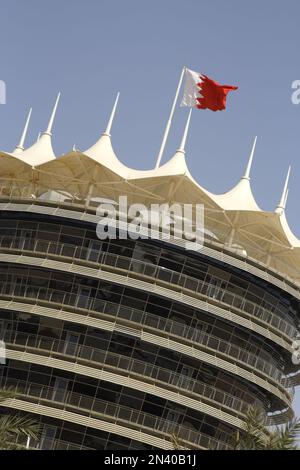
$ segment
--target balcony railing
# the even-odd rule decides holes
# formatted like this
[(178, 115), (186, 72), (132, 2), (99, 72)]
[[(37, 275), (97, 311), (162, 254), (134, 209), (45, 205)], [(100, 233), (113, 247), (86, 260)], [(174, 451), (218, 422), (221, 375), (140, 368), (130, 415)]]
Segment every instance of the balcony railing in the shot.
[[(209, 348), (231, 358), (231, 360), (238, 361), (254, 368), (258, 371), (262, 372), (274, 380), (282, 383), (284, 387), (289, 387), (289, 381), (284, 374), (274, 363), (276, 356), (274, 352), (274, 357), (262, 350), (254, 354), (229, 342), (219, 338), (210, 333), (208, 334), (198, 329), (192, 328), (175, 321), (161, 319), (160, 324), (154, 315), (146, 317), (146, 313), (141, 317), (141, 312), (133, 310), (130, 318), (131, 322), (133, 318), (137, 319), (145, 318), (149, 322), (144, 324), (157, 329), (162, 326), (165, 321), (164, 331), (179, 336), (183, 336), (198, 344)], [(32, 299), (35, 303), (40, 300), (61, 305), (73, 306), (79, 308), (83, 308), (90, 311), (101, 312), (103, 307), (103, 300), (77, 294), (68, 293), (47, 288), (40, 288), (30, 285), (2, 283), (0, 286), (0, 296), (19, 297), (25, 298), (28, 300)], [(277, 363), (283, 367), (283, 362), (277, 357)], [(106, 309), (105, 314), (110, 310)], [(126, 308), (122, 311), (127, 312)]]
[[(59, 353), (70, 359), (79, 358), (96, 363), (127, 371), (140, 376), (153, 379), (155, 384), (159, 381), (182, 391), (192, 392), (198, 396), (202, 396), (214, 401), (221, 403), (230, 408), (241, 413), (245, 413), (245, 402), (233, 396), (185, 375), (171, 371), (167, 369), (126, 356), (83, 345), (76, 344), (43, 336), (30, 335), (7, 330), (4, 339), (7, 343), (7, 347), (11, 344), (25, 348), (32, 348), (44, 350), (51, 356), (55, 353)], [(282, 398), (286, 401), (288, 396), (281, 394)]]
[[(66, 441), (53, 438), (49, 439), (49, 438), (46, 439), (43, 445), (40, 441), (36, 441), (30, 438), (29, 444), (27, 449), (27, 438), (22, 436), (18, 434), (15, 439), (11, 438), (10, 442), (13, 446), (17, 446), (19, 450), (78, 450), (96, 450), (93, 448), (78, 444), (72, 443)], [(43, 434), (42, 437), (43, 440)]]
[(121, 405), (69, 391), (16, 380), (9, 379), (5, 382), (5, 386), (12, 386), (17, 390), (19, 394), (17, 398), (26, 400), (34, 398), (36, 403), (41, 403), (45, 404), (45, 401), (49, 401), (55, 405), (55, 408), (59, 407), (63, 409), (70, 407), (76, 408), (80, 415), (80, 410), (84, 412), (88, 411), (91, 417), (99, 417), (99, 414), (112, 419), (119, 424), (126, 423), (134, 424), (138, 429), (145, 428), (146, 432), (150, 430), (162, 433), (162, 439), (170, 439), (171, 434), (176, 434), (178, 438), (197, 447), (220, 449), (228, 449), (231, 447), (228, 441), (230, 436), (227, 435), (227, 443), (225, 437), (218, 439), (208, 435), (182, 424), (137, 410)]
[[(242, 311), (272, 326), (289, 337), (294, 338), (297, 334), (297, 330), (295, 326), (283, 319), (277, 314), (270, 311), (276, 309), (280, 314), (280, 307), (270, 304), (269, 309), (255, 303), (242, 296), (235, 294), (229, 290), (213, 283), (204, 281), (172, 270), (142, 261), (111, 253), (104, 253), (89, 248), (79, 247), (74, 245), (38, 239), (29, 239), (22, 237), (9, 238), (3, 235), (0, 239), (0, 249), (17, 250), (23, 252), (30, 252), (41, 253), (53, 256), (69, 258), (73, 260), (79, 259), (94, 263), (112, 267), (124, 270), (129, 274), (130, 272), (160, 280), (169, 284), (178, 286)], [(286, 312), (282, 312), (282, 315), (286, 316)], [(218, 284), (218, 278), (214, 279)]]

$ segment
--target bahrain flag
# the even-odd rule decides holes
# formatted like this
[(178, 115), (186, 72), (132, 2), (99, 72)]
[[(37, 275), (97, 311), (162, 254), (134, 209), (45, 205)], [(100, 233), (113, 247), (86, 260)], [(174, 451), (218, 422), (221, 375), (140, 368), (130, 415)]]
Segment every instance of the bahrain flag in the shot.
[(203, 74), (195, 72), (189, 69), (186, 69), (185, 74), (185, 83), (182, 102), (181, 101), (181, 106), (195, 107), (199, 109), (209, 109), (213, 111), (218, 111), (226, 109), (226, 100), (228, 92), (234, 90), (238, 89), (238, 87), (229, 85), (222, 85)]

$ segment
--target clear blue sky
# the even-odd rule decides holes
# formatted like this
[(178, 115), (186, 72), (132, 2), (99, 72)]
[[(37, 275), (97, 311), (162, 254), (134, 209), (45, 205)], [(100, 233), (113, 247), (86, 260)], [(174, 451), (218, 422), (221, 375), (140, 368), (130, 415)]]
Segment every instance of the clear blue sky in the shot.
[[(53, 146), (57, 155), (69, 151), (74, 143), (83, 150), (94, 143), (104, 128), (117, 91), (122, 92), (113, 129), (113, 143), (117, 154), (124, 163), (136, 168), (152, 168), (154, 164), (182, 65), (204, 73), (222, 83), (238, 85), (240, 90), (229, 95), (226, 112), (194, 111), (187, 146), (187, 161), (192, 173), (201, 185), (214, 192), (222, 193), (232, 187), (243, 173), (254, 136), (259, 135), (252, 174), (252, 184), (257, 201), (262, 208), (272, 211), (279, 199), (288, 165), (292, 163), (292, 172), (287, 210), (288, 219), (293, 230), (300, 236), (300, 223), (298, 216), (300, 177), (299, 145), (300, 139), (300, 107), (291, 103), (291, 83), (300, 77), (299, 40), (300, 1), (250, 0), (113, 0), (0, 0), (1, 33), (0, 48), (1, 56), (0, 78), (7, 84), (7, 105), (0, 105), (0, 149), (10, 150), (16, 145), (29, 107), (34, 107), (27, 145), (35, 141), (39, 131), (44, 130), (57, 92), (61, 90), (62, 96), (54, 129)], [(169, 158), (177, 149), (188, 110), (177, 108), (164, 159)], [(300, 393), (299, 395), (296, 412), (300, 415)]]

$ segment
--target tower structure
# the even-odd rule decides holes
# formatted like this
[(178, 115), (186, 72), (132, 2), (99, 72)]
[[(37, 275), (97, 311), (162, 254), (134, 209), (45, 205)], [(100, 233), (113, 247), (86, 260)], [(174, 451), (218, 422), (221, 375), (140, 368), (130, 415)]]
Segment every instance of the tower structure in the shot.
[[(35, 144), (24, 150), (28, 119), (19, 144), (14, 152), (0, 152), (0, 334), (6, 345), (7, 363), (1, 370), (1, 386), (16, 386), (21, 395), (1, 404), (3, 412), (29, 413), (41, 422), (43, 431), (39, 443), (30, 442), (30, 446), (45, 449), (172, 449), (170, 436), (175, 433), (186, 448), (195, 449), (231, 449), (233, 433), (243, 432), (245, 415), (250, 405), (260, 406), (271, 424), (279, 424), (291, 419), (293, 391), (299, 380), (299, 366), (292, 362), (292, 344), (298, 333), (300, 292), (300, 242), (289, 228), (285, 214), (288, 185), (288, 177), (279, 204), (274, 212), (260, 210), (252, 193), (250, 175), (256, 139), (244, 175), (234, 188), (222, 195), (215, 195), (196, 182), (186, 164), (185, 151), (190, 115), (178, 150), (170, 160), (153, 170), (128, 169), (117, 157), (111, 144), (111, 132), (118, 96), (106, 130), (95, 144), (85, 151), (73, 150), (61, 156), (55, 157), (51, 144), (53, 123), (58, 101), (58, 96), (47, 129)], [(185, 240), (172, 233), (169, 239), (98, 239), (96, 231), (99, 202), (108, 201), (115, 205), (117, 216), (124, 221), (124, 214), (118, 213), (118, 197), (126, 194), (129, 203), (142, 203), (149, 207), (153, 203), (205, 204), (205, 239), (200, 251), (187, 250)]]

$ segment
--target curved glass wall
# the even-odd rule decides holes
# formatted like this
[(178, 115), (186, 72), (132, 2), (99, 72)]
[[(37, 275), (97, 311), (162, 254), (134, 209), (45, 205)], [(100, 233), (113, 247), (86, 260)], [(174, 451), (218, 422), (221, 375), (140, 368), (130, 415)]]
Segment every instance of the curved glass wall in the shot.
[[(18, 386), (25, 411), (26, 403), (46, 406), (48, 410), (73, 411), (73, 421), (68, 422), (58, 417), (38, 416), (44, 430), (40, 442), (31, 444), (33, 448), (155, 449), (150, 437), (166, 442), (174, 431), (190, 448), (230, 449), (233, 434), (242, 421), (248, 406), (252, 404), (261, 407), (269, 418), (288, 415), (290, 402), (287, 375), (295, 370), (290, 357), (289, 345), (297, 334), (299, 303), (291, 294), (253, 275), (199, 253), (187, 252), (181, 248), (149, 240), (97, 240), (94, 225), (74, 220), (59, 221), (49, 215), (46, 222), (35, 220), (33, 214), (2, 213), (0, 219), (0, 251), (3, 256), (0, 265), (0, 338), (5, 340), (11, 356), (0, 374), (0, 386)], [(163, 290), (151, 293), (151, 284), (186, 294), (190, 298), (207, 302), (207, 310), (200, 301), (198, 308), (167, 297)], [(83, 417), (89, 417), (99, 421), (119, 423), (122, 428), (119, 435), (83, 425)], [(79, 273), (79, 266), (123, 275), (114, 282)], [(88, 375), (88, 370), (109, 372), (111, 379), (104, 381)], [(131, 438), (129, 430), (146, 430), (140, 442)], [(50, 259), (42, 268), (34, 266), (35, 259)], [(224, 312), (224, 318), (213, 313), (215, 304)], [(45, 365), (37, 365), (41, 355), (49, 360)], [(137, 380), (142, 385), (138, 391), (132, 384)], [(117, 377), (127, 377), (126, 386)], [(236, 320), (230, 319), (230, 312), (235, 312)], [(134, 285), (135, 279), (144, 280), (138, 285)], [(24, 255), (18, 259), (7, 255)], [(60, 270), (54, 264), (61, 261)], [(250, 328), (250, 320), (257, 328)], [(28, 313), (31, 304), (33, 313)]]

